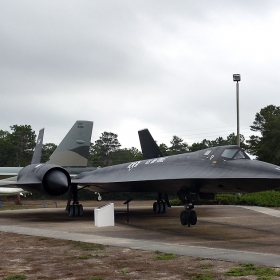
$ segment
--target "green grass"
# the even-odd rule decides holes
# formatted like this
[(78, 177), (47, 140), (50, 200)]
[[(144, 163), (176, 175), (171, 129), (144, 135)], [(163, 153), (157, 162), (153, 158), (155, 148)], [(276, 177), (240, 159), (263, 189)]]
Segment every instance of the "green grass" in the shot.
[(47, 237), (38, 237), (39, 242), (40, 241), (45, 241), (50, 239)]
[(119, 273), (125, 274), (129, 273), (129, 270), (125, 268), (118, 270)]
[(208, 274), (197, 274), (191, 277), (191, 280), (212, 280), (214, 279), (214, 275), (212, 274), (206, 273)]
[(259, 267), (249, 263), (245, 264), (242, 264), (241, 267), (230, 269), (227, 273), (226, 271), (226, 276), (233, 276), (237, 277), (244, 276), (254, 275), (258, 277), (257, 279), (262, 280), (268, 280), (273, 279), (274, 276), (280, 276), (280, 271), (278, 271), (272, 268), (264, 267)]
[(3, 280), (22, 280), (27, 279), (27, 276), (23, 275), (9, 275), (11, 276), (4, 277)]
[(11, 210), (15, 210), (30, 209), (38, 208), (40, 207), (29, 205), (30, 206), (26, 205), (28, 206), (14, 205), (11, 205), (7, 206), (2, 206), (0, 209), (0, 211)]
[(93, 251), (104, 250), (105, 246), (101, 244), (86, 243), (78, 241), (68, 241), (75, 247), (81, 249), (85, 251)]
[(103, 254), (99, 255), (97, 254), (93, 257), (98, 258), (107, 258), (110, 256), (108, 254), (102, 255)]
[(202, 257), (195, 257), (194, 260), (198, 261), (202, 261), (206, 259)]
[(206, 265), (208, 264), (200, 266), (201, 269), (209, 269), (213, 268), (213, 265), (208, 265), (210, 264)]
[(178, 258), (179, 257), (171, 253), (163, 253), (159, 251), (154, 252), (156, 253), (156, 257), (155, 255), (154, 260), (170, 260)]
[(81, 259), (86, 260), (84, 259), (89, 259), (93, 256), (90, 254), (84, 254), (86, 255), (82, 255), (76, 256), (76, 259)]

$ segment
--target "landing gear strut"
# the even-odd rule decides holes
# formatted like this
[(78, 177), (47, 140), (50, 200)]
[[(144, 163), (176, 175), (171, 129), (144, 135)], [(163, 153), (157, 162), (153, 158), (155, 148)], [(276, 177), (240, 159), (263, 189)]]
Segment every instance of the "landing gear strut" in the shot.
[(197, 222), (197, 217), (196, 212), (192, 209), (194, 209), (194, 205), (191, 201), (187, 201), (187, 202), (185, 206), (185, 210), (181, 212), (180, 217), (181, 224), (185, 226), (185, 225), (189, 225), (187, 226), (190, 227), (190, 225), (195, 225)]
[[(79, 204), (78, 197), (78, 189), (76, 184), (71, 184), (69, 191), (69, 193), (67, 205), (65, 210), (68, 211), (69, 215), (69, 217), (75, 217), (82, 216), (83, 214), (83, 208), (82, 204)], [(72, 200), (72, 205), (71, 203)]]
[(171, 206), (169, 202), (167, 192), (164, 196), (164, 199), (161, 192), (160, 194), (159, 192), (157, 201), (153, 203), (153, 212), (156, 214), (163, 214), (167, 212), (168, 207), (172, 207)]

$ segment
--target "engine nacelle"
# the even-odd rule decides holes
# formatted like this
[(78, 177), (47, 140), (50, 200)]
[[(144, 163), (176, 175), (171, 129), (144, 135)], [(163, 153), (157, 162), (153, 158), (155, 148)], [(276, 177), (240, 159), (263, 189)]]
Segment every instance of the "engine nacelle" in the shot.
[(68, 190), (70, 186), (71, 182), (71, 178), (67, 171), (63, 168), (57, 165), (51, 164), (32, 164), (22, 169), (18, 175), (17, 180), (17, 185), (21, 185), (24, 189), (41, 193), (46, 193), (50, 195), (57, 196), (65, 194)]

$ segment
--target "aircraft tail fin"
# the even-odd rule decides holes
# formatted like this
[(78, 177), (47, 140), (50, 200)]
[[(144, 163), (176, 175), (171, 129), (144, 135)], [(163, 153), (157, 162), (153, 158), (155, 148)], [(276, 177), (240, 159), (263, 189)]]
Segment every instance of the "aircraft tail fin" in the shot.
[(138, 132), (141, 148), (144, 160), (145, 159), (150, 159), (159, 157), (163, 157), (163, 155), (155, 141), (150, 133), (148, 129), (142, 129), (144, 130), (139, 130)]
[(52, 164), (56, 164), (65, 167), (86, 167), (87, 165), (91, 138), (93, 123), (92, 121), (84, 121), (80, 120), (75, 122), (75, 123), (59, 145), (50, 157), (48, 163)]
[(40, 130), (37, 138), (37, 142), (35, 147), (32, 159), (31, 164), (37, 164), (41, 163), (42, 148), (43, 144), (44, 128)]

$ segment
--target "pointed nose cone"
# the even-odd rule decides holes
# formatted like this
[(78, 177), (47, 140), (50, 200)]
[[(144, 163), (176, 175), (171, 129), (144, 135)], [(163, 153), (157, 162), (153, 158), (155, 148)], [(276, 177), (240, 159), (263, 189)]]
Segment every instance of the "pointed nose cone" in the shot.
[(66, 193), (68, 191), (70, 182), (69, 181), (67, 176), (62, 170), (56, 169), (52, 169), (54, 170), (51, 170), (45, 175), (44, 180), (44, 187), (47, 192), (48, 193), (52, 195), (62, 195)]

